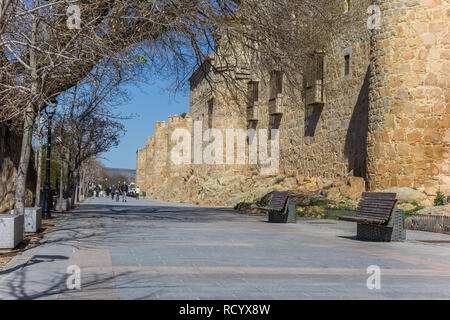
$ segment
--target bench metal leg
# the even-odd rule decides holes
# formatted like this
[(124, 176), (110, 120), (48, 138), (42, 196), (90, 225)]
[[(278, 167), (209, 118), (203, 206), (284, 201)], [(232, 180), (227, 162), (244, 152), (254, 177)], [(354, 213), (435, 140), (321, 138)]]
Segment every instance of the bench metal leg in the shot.
[(391, 241), (402, 241), (406, 240), (406, 231), (404, 227), (404, 218), (403, 211), (398, 209), (396, 209), (395, 211), (394, 209), (394, 214), (393, 229)]
[(269, 211), (269, 223), (296, 223), (297, 209), (296, 202), (290, 201), (288, 201), (285, 208), (285, 212), (283, 213), (279, 212)]
[(359, 240), (388, 242), (393, 241), (402, 241), (406, 240), (406, 232), (404, 228), (404, 222), (403, 211), (398, 209), (394, 208), (391, 218), (386, 226), (382, 226), (366, 224), (357, 224), (357, 239)]
[(357, 239), (359, 240), (372, 241), (379, 241), (383, 242), (383, 241), (387, 242), (391, 241), (393, 227), (383, 226), (381, 226), (365, 224), (357, 224)]

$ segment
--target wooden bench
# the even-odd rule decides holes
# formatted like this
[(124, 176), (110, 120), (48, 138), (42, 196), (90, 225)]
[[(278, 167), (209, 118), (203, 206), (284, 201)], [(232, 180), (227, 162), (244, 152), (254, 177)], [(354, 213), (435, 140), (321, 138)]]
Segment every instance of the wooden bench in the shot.
[(269, 223), (296, 223), (296, 206), (295, 202), (289, 202), (289, 195), (287, 191), (274, 191), (268, 207), (259, 207), (257, 208), (264, 211), (268, 211), (269, 215)]
[(395, 193), (388, 193), (364, 192), (361, 200), (358, 205), (355, 216), (337, 216), (341, 220), (356, 222), (357, 224), (357, 239), (361, 240), (378, 241), (400, 241), (405, 240), (405, 231), (403, 227), (404, 222), (403, 217), (403, 212), (397, 209), (397, 201)]

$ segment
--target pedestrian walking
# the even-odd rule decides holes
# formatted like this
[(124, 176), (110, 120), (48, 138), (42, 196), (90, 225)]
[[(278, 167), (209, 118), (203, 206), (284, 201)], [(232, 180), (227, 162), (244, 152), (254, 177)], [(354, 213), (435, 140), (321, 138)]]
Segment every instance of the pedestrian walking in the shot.
[(125, 182), (121, 187), (122, 195), (122, 202), (126, 202), (127, 201), (126, 199), (128, 190), (128, 186)]
[(120, 184), (118, 184), (115, 191), (116, 198), (116, 202), (119, 202), (120, 198), (121, 191), (120, 190)]
[(115, 194), (115, 190), (116, 190), (115, 186), (112, 186), (111, 189), (111, 199), (114, 200)]
[(135, 190), (136, 195), (136, 199), (139, 200), (140, 189), (137, 185), (136, 187), (136, 192)]

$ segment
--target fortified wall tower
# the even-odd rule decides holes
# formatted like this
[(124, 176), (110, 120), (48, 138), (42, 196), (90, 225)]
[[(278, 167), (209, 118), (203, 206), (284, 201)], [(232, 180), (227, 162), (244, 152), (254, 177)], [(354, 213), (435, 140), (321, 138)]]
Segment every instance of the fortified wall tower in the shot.
[[(176, 129), (184, 129), (191, 134), (193, 130), (193, 123), (192, 119), (188, 114), (184, 117), (178, 115), (168, 116), (168, 123), (156, 121), (154, 136), (147, 138), (147, 143), (145, 147), (137, 151), (137, 159), (136, 182), (139, 187), (149, 195), (160, 189), (161, 186), (167, 182), (168, 177), (179, 177), (185, 175), (190, 171), (192, 167), (191, 163), (178, 165), (173, 162), (171, 158), (170, 153), (182, 139), (173, 142), (171, 138)], [(193, 154), (189, 154), (190, 160)]]
[(154, 141), (154, 137), (148, 137), (147, 139), (146, 152), (146, 163), (144, 164), (145, 168), (145, 175), (143, 187), (144, 187), (144, 191), (148, 189), (152, 184), (153, 182), (152, 177), (153, 165), (154, 149), (155, 145)]
[(146, 168), (146, 160), (147, 146), (137, 150), (136, 153), (137, 162), (136, 165), (136, 185), (143, 189), (144, 187), (146, 175), (145, 166)]
[(152, 170), (152, 176), (151, 181), (153, 182), (153, 186), (157, 185), (162, 182), (167, 176), (167, 168), (168, 152), (167, 148), (168, 130), (168, 125), (165, 121), (160, 122), (158, 120), (155, 124), (154, 141), (153, 163)]
[[(167, 158), (167, 172), (168, 176), (173, 177), (178, 177), (183, 175), (188, 172), (191, 168), (192, 158), (192, 152), (189, 152), (189, 163), (181, 164), (176, 164), (176, 162), (172, 161), (171, 152), (175, 148), (178, 143), (187, 143), (187, 145), (191, 145), (191, 141), (183, 141), (183, 138), (180, 138), (172, 142), (172, 136), (177, 129), (185, 129), (192, 137), (193, 126), (193, 122), (191, 117), (187, 114), (184, 118), (176, 114), (173, 116), (168, 116), (168, 125), (167, 148), (168, 155)], [(186, 156), (181, 150), (179, 156)]]
[[(176, 168), (170, 161), (169, 154), (176, 142), (169, 141), (174, 130), (184, 127), (194, 134), (195, 120), (202, 125), (200, 148), (204, 151), (217, 138), (203, 134), (211, 127), (224, 135), (223, 149), (235, 143), (226, 141), (226, 129), (255, 129), (265, 131), (279, 128), (280, 146), (280, 174), (297, 179), (298, 186), (308, 180), (301, 177), (321, 178), (321, 185), (330, 181), (352, 183), (369, 191), (385, 191), (397, 187), (415, 188), (427, 194), (422, 205), (430, 205), (439, 188), (444, 195), (450, 195), (450, 94), (448, 90), (450, 83), (450, 8), (448, 0), (351, 0), (343, 12), (345, 31), (336, 35), (323, 51), (315, 51), (311, 65), (300, 75), (305, 86), (292, 86), (287, 78), (288, 74), (276, 69), (259, 71), (247, 64), (242, 50), (244, 61), (223, 61), (227, 49), (218, 45), (216, 53), (208, 57), (190, 78), (190, 116), (183, 120), (178, 117), (169, 117), (169, 123), (156, 123), (154, 140), (144, 155), (138, 150), (138, 180), (156, 190), (155, 196), (164, 196), (175, 189), (185, 194), (184, 188), (170, 188), (182, 184), (184, 179), (169, 181), (171, 177), (180, 177), (189, 172), (184, 182), (196, 183), (200, 188), (198, 193), (183, 195), (182, 199), (189, 201), (201, 195), (204, 181), (226, 176), (232, 180), (234, 176), (253, 174), (256, 170), (247, 164), (239, 165), (196, 163)], [(375, 4), (381, 13), (381, 27), (372, 30), (366, 23), (367, 9)], [(230, 87), (224, 79), (231, 77), (238, 86)], [(228, 192), (224, 183), (217, 192)], [(229, 187), (231, 194), (240, 187)], [(191, 153), (198, 146), (193, 143)], [(245, 95), (235, 94), (234, 90)]]
[(368, 151), (368, 181), (370, 190), (381, 190), (391, 187), (414, 187), (431, 196), (440, 188), (444, 194), (450, 194), (450, 107), (448, 103), (450, 98), (449, 88), (450, 84), (450, 27), (448, 23), (450, 15), (450, 6), (447, 0), (416, 0), (412, 1), (378, 0), (373, 2), (382, 8), (382, 28), (373, 31), (371, 42), (371, 64)]

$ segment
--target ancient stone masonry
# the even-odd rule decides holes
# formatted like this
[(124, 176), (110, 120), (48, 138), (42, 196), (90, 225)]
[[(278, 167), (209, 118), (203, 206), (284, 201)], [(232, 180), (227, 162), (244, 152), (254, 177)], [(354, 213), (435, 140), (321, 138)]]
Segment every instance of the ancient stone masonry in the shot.
[[(137, 152), (137, 183), (146, 192), (156, 198), (197, 203), (209, 197), (211, 204), (229, 205), (258, 196), (270, 189), (270, 184), (294, 189), (305, 181), (316, 181), (318, 190), (337, 181), (347, 183), (349, 188), (361, 191), (361, 185), (371, 191), (381, 191), (394, 188), (410, 188), (424, 194), (419, 202), (429, 205), (439, 189), (446, 195), (450, 195), (450, 92), (450, 9), (448, 0), (362, 0), (353, 2), (349, 11), (343, 11), (343, 16), (357, 12), (366, 14), (368, 6), (377, 5), (381, 11), (381, 26), (371, 30), (364, 21), (348, 19), (348, 32), (334, 36), (323, 52), (316, 52), (312, 63), (314, 74), (299, 75), (306, 84), (302, 87), (293, 87), (284, 74), (271, 69), (255, 73), (245, 58), (235, 60), (231, 65), (224, 65), (222, 57), (226, 51), (216, 42), (217, 49), (190, 78), (191, 91), (189, 114), (183, 118), (179, 116), (169, 117), (168, 123), (160, 122), (156, 124), (154, 137), (148, 139), (146, 147)], [(244, 146), (246, 153), (245, 164), (219, 164), (192, 163), (176, 166), (171, 160), (170, 153), (177, 141), (170, 140), (175, 129), (185, 129), (194, 135), (196, 122), (202, 123), (200, 143), (203, 149), (215, 139), (204, 136), (207, 129), (214, 128), (221, 132), (224, 138), (223, 147), (236, 143), (236, 154), (240, 143), (225, 140), (227, 129), (246, 129), (266, 130), (279, 129), (280, 158), (278, 178), (261, 176), (260, 166), (248, 164), (249, 138)], [(224, 80), (222, 74), (227, 74), (237, 84), (231, 89)], [(193, 138), (190, 153), (194, 152), (196, 146)], [(284, 179), (290, 183), (278, 185)]]
[(368, 181), (370, 189), (383, 189), (391, 187), (413, 187), (423, 191), (429, 195), (435, 195), (438, 188), (446, 195), (450, 194), (450, 93), (448, 89), (450, 85), (450, 7), (447, 0), (391, 1), (377, 1), (383, 8), (383, 24), (381, 30), (374, 30), (371, 52), (372, 68), (370, 83), (370, 102), (368, 148)]
[(147, 144), (145, 148), (140, 149), (136, 152), (137, 156), (136, 173), (136, 184), (141, 187), (145, 189), (145, 179), (147, 175), (146, 171), (147, 163), (147, 149), (151, 150)]

